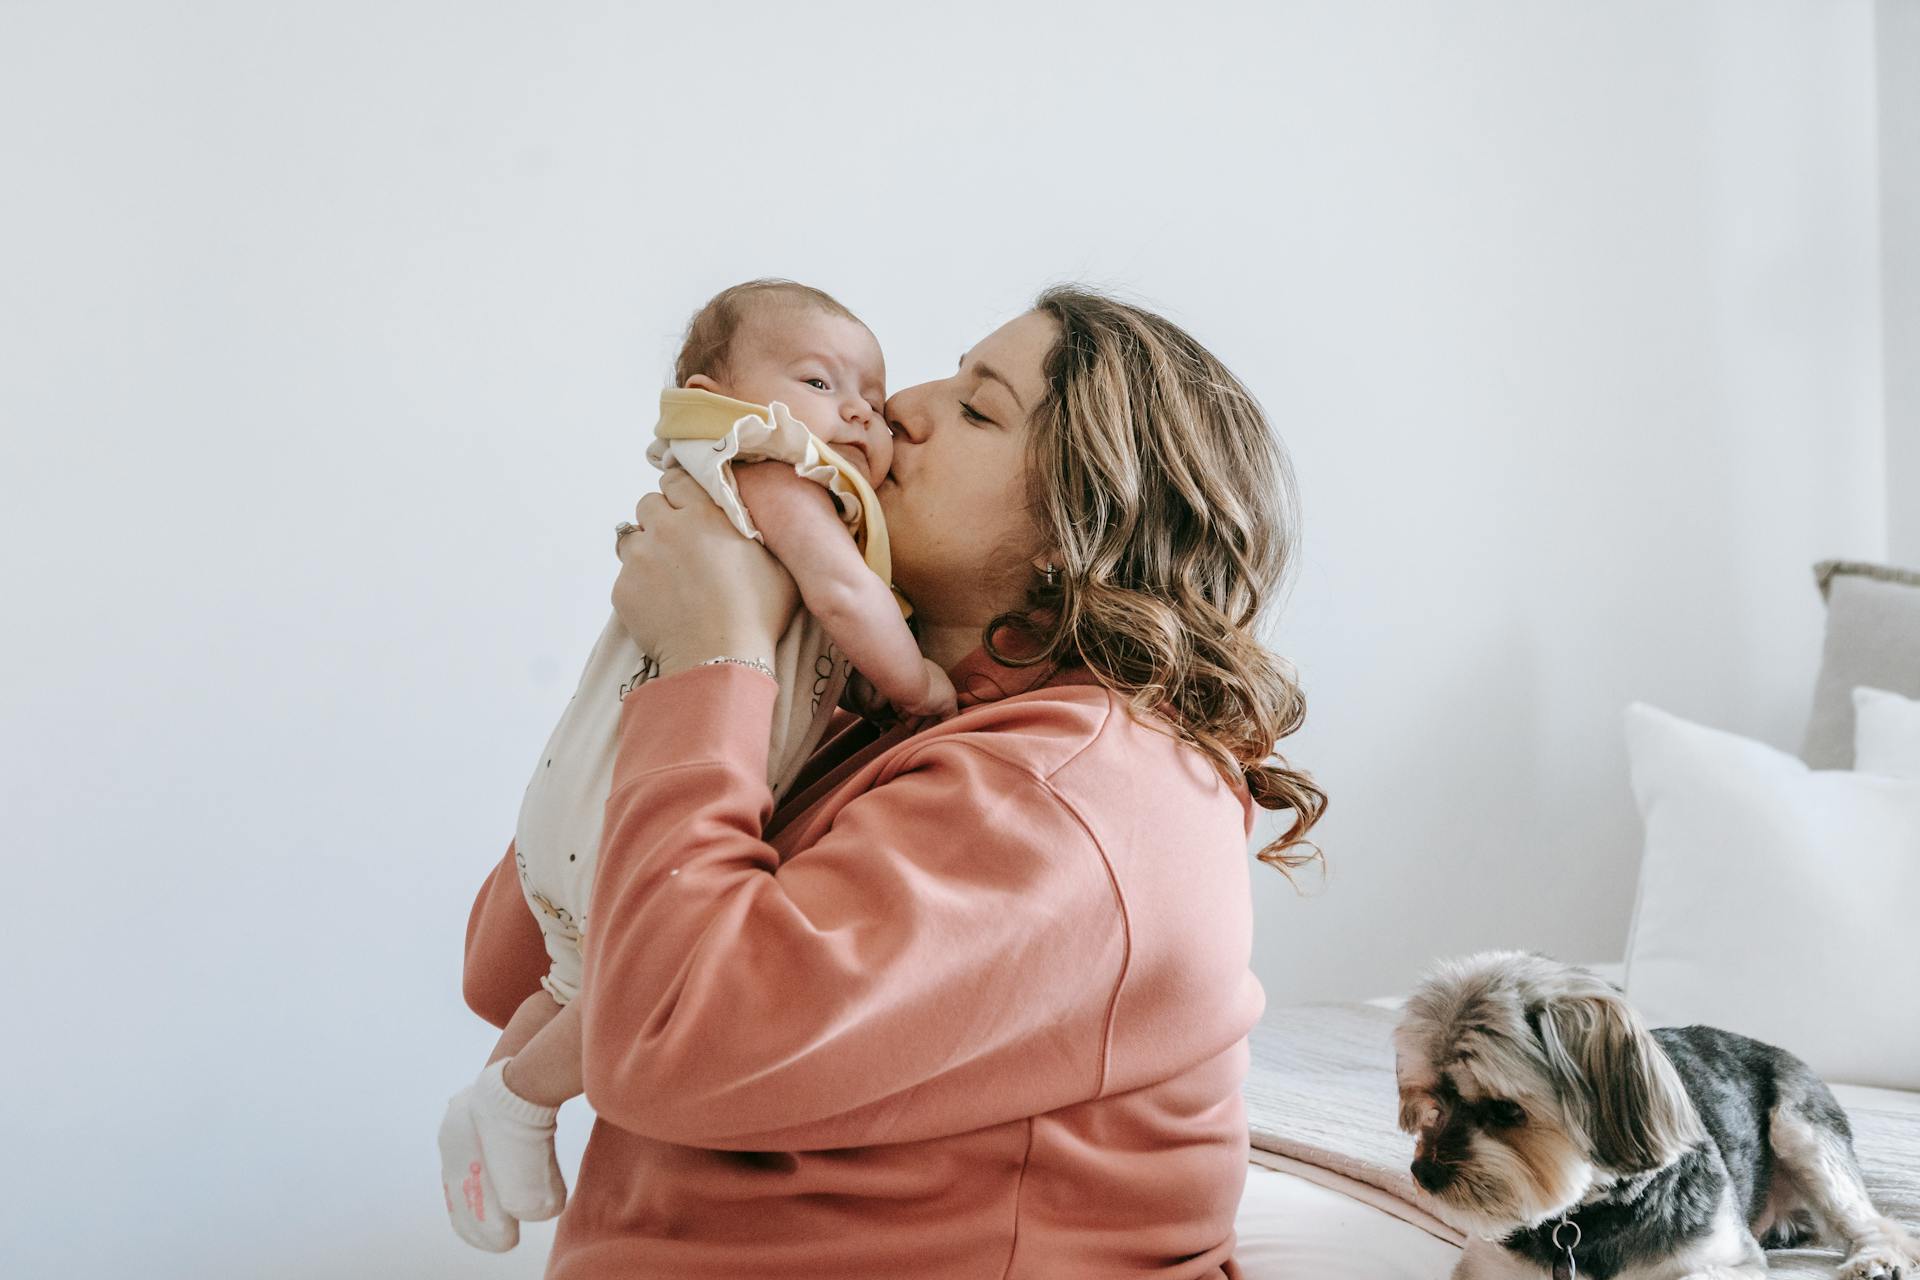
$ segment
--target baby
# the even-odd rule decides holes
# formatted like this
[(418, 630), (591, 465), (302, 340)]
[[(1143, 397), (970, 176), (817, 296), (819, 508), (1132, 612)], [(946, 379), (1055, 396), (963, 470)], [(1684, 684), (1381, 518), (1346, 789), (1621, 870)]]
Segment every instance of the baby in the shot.
[[(777, 699), (769, 756), (769, 785), (777, 802), (823, 735), (853, 667), (903, 716), (946, 716), (956, 711), (956, 693), (944, 671), (922, 655), (903, 615), (910, 610), (892, 589), (885, 528), (874, 492), (891, 465), (892, 437), (882, 415), (884, 363), (874, 336), (850, 311), (819, 290), (783, 281), (754, 281), (723, 291), (692, 318), (675, 370), (676, 388), (661, 393), (661, 418), (648, 458), (660, 468), (682, 467), (699, 480), (744, 536), (759, 538), (793, 576), (804, 604), (776, 650)], [(515, 839), (516, 867), (552, 960), (549, 972), (511, 1019), (479, 1079), (452, 1099), (440, 1133), (444, 1190), (456, 1232), (478, 1248), (503, 1252), (518, 1243), (518, 1221), (551, 1218), (567, 1198), (553, 1146), (557, 1106), (583, 1091), (578, 1004), (590, 892), (617, 742), (620, 702), (656, 670), (614, 617), (603, 631), (574, 695), (539, 759), (522, 803)], [(509, 1090), (503, 1074), (511, 1058), (515, 1084)]]

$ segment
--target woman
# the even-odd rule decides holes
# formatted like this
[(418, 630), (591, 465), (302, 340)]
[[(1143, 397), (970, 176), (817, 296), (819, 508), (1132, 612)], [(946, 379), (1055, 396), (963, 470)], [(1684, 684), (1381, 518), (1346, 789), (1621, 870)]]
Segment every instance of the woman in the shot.
[[(613, 594), (616, 611), (662, 672), (628, 697), (645, 732), (622, 738), (603, 840), (582, 1000), (586, 1093), (599, 1118), (552, 1249), (549, 1277), (1234, 1277), (1232, 1225), (1247, 1156), (1239, 1089), (1263, 996), (1251, 972), (1246, 845), (1256, 804), (1295, 811), (1294, 827), (1260, 854), (1283, 870), (1297, 863), (1325, 797), (1270, 753), (1303, 714), (1297, 687), (1252, 631), (1259, 607), (1283, 575), (1292, 524), (1291, 481), (1283, 451), (1245, 388), (1191, 337), (1157, 316), (1078, 289), (1055, 289), (966, 354), (954, 376), (893, 395), (894, 465), (880, 491), (898, 586), (914, 602), (921, 648), (953, 675), (960, 714), (918, 733), (849, 720), (819, 751), (774, 814), (764, 776), (774, 682), (733, 658), (767, 660), (798, 598), (784, 570), (679, 476), (640, 503)], [(483, 888), (468, 928), (465, 991), (476, 1012), (502, 1026), (546, 965), (508, 855)]]

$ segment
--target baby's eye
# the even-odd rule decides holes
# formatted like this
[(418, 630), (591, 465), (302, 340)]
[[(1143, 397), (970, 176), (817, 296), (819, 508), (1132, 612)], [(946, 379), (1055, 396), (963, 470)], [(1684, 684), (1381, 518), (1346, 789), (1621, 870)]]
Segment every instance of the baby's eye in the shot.
[(824, 392), (830, 390), (824, 379), (815, 377), (802, 380), (808, 385), (813, 386), (818, 390)]

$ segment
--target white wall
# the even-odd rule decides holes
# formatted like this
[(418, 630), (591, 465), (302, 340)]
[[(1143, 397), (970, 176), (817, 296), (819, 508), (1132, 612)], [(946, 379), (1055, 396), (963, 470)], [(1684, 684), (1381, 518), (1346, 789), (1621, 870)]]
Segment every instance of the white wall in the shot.
[(1877, 78), (1881, 197), (1882, 274), (1889, 557), (1896, 564), (1920, 567), (1920, 0), (1878, 0), (1876, 7)]
[(1238, 365), (1262, 369), (1260, 388), (1298, 452), (1307, 504), (1308, 567), (1280, 638), (1309, 677), (1310, 726), (1297, 747), (1332, 789), (1330, 893), (1304, 902), (1269, 882), (1262, 953), (1269, 990), (1285, 997), (1395, 989), (1419, 958), (1498, 941), (1598, 959), (1621, 953), (1639, 839), (1617, 722), (1633, 698), (1797, 748), (1817, 664), (1821, 616), (1808, 565), (1822, 556), (1884, 554), (1872, 14), (1866, 6), (1516, 6), (1396, 28), (1397, 39), (1337, 50), (1372, 112), (1315, 112), (1339, 121), (1340, 169), (1312, 172), (1311, 225), (1289, 236), (1275, 274), (1291, 285), (1278, 340), (1261, 349), (1243, 330), (1222, 341)]
[(1885, 554), (1872, 8), (1853, 3), (1476, 3), (1015, 6), (598, 7), (431, 3), (270, 6), (229, 2), (180, 7), (38, 2), (0, 8), (0, 352), (0, 599), (0, 775), (16, 909), (0, 940), (11, 991), (0, 1270), (13, 1274), (534, 1276), (545, 1233), (505, 1260), (466, 1252), (443, 1226), (431, 1139), (445, 1096), (476, 1069), (492, 1037), (458, 1003), (459, 944), (471, 893), (509, 834), (522, 781), (606, 609), (608, 528), (652, 481), (640, 453), (678, 325), (716, 287), (770, 271), (822, 284), (871, 319), (898, 387), (929, 377), (1054, 278), (1118, 286), (1188, 324), (1254, 386), (1296, 453), (1308, 510), (1302, 577), (1274, 638), (1304, 669), (1312, 719), (1292, 750), (1332, 791), (1327, 891), (1304, 900), (1263, 872), (1257, 963), (1274, 1001), (1396, 989), (1433, 954), (1505, 943), (1594, 958), (1619, 951), (1638, 843), (1618, 739), (1619, 708), (1635, 697), (1786, 745), (1798, 741), (1820, 636), (1811, 560)]

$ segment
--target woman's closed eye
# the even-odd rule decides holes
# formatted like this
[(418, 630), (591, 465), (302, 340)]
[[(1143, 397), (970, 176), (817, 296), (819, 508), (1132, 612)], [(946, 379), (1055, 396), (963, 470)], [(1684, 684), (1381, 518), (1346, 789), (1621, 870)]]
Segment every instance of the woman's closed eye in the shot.
[(966, 401), (961, 400), (959, 404), (964, 417), (971, 421), (994, 425), (993, 420), (980, 413)]

